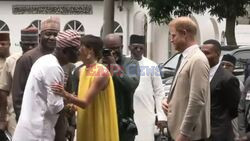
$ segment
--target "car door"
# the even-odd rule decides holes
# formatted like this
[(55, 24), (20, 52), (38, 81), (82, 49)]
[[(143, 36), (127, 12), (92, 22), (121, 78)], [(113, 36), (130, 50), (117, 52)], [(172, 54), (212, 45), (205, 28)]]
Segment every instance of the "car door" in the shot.
[(234, 54), (232, 54), (236, 59), (236, 63), (234, 72), (235, 76), (237, 76), (239, 79), (240, 80), (243, 82), (244, 80), (244, 73), (245, 65), (247, 60), (250, 59), (250, 49), (241, 49), (239, 50), (238, 50), (232, 53)]

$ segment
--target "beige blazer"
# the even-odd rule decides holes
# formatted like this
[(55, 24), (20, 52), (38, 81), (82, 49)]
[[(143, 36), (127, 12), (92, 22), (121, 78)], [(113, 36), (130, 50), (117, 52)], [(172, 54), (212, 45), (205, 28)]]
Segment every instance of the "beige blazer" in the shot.
[(199, 48), (195, 48), (185, 57), (177, 73), (174, 81), (172, 87), (171, 91), (173, 91), (172, 97), (168, 100), (169, 106), (169, 110), (167, 115), (168, 119), (168, 129), (172, 138), (175, 140), (178, 134), (183, 134), (189, 136), (192, 140), (196, 140), (208, 138), (210, 135), (210, 95), (209, 72), (210, 68), (206, 57)]

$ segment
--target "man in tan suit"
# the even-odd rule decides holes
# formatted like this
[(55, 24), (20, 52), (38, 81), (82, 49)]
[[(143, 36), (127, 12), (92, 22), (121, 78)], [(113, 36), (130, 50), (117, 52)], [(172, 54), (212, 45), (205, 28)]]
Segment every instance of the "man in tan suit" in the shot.
[(197, 30), (197, 26), (190, 18), (186, 17), (181, 17), (176, 19), (175, 19), (169, 23), (169, 27), (170, 31), (171, 41), (176, 50), (180, 52), (180, 56), (177, 67), (177, 71), (172, 84), (170, 94), (162, 101), (162, 105), (163, 109), (167, 115), (168, 121), (168, 130), (170, 135), (173, 140), (178, 141), (202, 141), (206, 139), (210, 136), (210, 94), (209, 73), (209, 69), (210, 69), (208, 61), (205, 55), (201, 51), (195, 40)]

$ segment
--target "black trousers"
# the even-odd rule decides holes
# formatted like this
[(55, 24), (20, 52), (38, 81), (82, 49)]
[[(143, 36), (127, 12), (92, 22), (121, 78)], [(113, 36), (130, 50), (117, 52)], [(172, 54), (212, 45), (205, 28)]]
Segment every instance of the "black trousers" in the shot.
[(119, 140), (122, 141), (134, 141), (135, 139), (135, 135), (128, 133), (125, 131), (121, 132), (119, 134)]

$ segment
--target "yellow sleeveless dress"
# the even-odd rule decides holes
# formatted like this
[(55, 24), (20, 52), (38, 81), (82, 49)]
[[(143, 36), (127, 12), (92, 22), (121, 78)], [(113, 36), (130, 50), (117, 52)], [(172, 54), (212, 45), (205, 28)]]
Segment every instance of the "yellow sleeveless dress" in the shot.
[[(87, 109), (78, 108), (77, 113), (77, 141), (119, 141), (118, 125), (116, 107), (114, 87), (112, 78), (109, 73), (109, 83), (105, 90), (101, 91), (93, 100), (89, 106), (85, 108)], [(82, 68), (80, 74), (80, 79), (78, 93), (78, 99), (83, 99), (87, 96), (85, 94), (90, 87), (96, 77), (98, 77), (98, 72), (103, 71), (108, 71), (106, 67), (101, 64), (97, 64), (87, 69), (84, 67)]]

